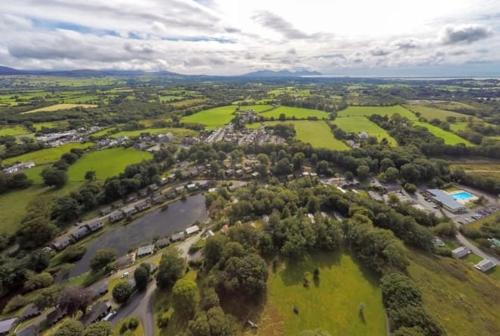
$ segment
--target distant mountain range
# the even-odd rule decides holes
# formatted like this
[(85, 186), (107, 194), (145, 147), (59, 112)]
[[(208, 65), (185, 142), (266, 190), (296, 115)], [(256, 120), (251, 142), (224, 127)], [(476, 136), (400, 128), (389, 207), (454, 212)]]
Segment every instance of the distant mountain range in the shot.
[[(0, 66), (0, 76), (13, 75), (33, 75), (56, 76), (79, 77), (92, 77), (115, 76), (132, 77), (150, 75), (148, 76), (169, 77), (202, 77), (199, 75), (185, 75), (167, 71), (150, 72), (135, 70), (89, 70), (85, 69), (67, 70), (20, 70), (4, 66)], [(266, 70), (252, 72), (238, 76), (229, 76), (232, 77), (260, 78), (291, 78), (296, 77), (321, 75), (321, 73), (315, 71), (301, 70), (282, 70), (278, 71)], [(217, 76), (209, 76), (212, 77), (219, 77)]]

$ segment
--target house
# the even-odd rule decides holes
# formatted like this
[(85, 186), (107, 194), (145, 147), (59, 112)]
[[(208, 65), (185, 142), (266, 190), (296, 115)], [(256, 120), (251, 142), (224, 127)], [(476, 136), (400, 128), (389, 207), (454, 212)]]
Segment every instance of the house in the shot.
[(188, 235), (188, 236), (196, 233), (200, 231), (200, 229), (198, 225), (193, 225), (193, 226), (186, 228), (185, 231), (186, 235)]
[(71, 232), (70, 235), (74, 241), (78, 241), (82, 239), (90, 234), (90, 231), (87, 226), (80, 226)]
[(108, 293), (108, 287), (109, 285), (107, 281), (105, 281), (92, 288), (93, 300), (94, 298), (94, 300)]
[(126, 200), (127, 203), (133, 202), (137, 200), (138, 198), (136, 194), (131, 194), (133, 195), (128, 196)]
[(174, 233), (170, 238), (171, 242), (176, 242), (184, 240), (186, 237), (186, 236), (185, 232)]
[(197, 190), (199, 188), (195, 185), (197, 184), (191, 183), (186, 186), (186, 187), (189, 192), (192, 192)]
[(462, 204), (458, 202), (449, 194), (442, 190), (438, 189), (430, 189), (426, 191), (430, 194), (433, 201), (447, 210), (453, 213), (462, 213), (467, 211), (466, 207)]
[(71, 244), (71, 241), (69, 237), (67, 236), (63, 236), (55, 239), (51, 244), (52, 247), (57, 251), (61, 251)]
[(175, 188), (175, 192), (178, 196), (179, 195), (183, 193), (185, 188), (182, 186), (177, 187)]
[(109, 218), (112, 223), (122, 220), (124, 217), (124, 213), (120, 210), (116, 210), (110, 214), (109, 217)]
[(90, 310), (82, 317), (81, 322), (86, 326), (99, 321), (103, 318), (109, 313), (111, 309), (111, 305), (109, 302), (105, 301), (101, 301), (92, 306)]
[(199, 188), (199, 189), (206, 190), (208, 189), (210, 184), (209, 181), (200, 181), (198, 182), (197, 183), (197, 184)]
[(125, 217), (128, 217), (133, 215), (137, 213), (139, 211), (133, 206), (130, 206), (122, 208), (122, 211)]
[(453, 257), (458, 259), (462, 258), (466, 256), (471, 252), (467, 247), (461, 246), (453, 250), (452, 251), (452, 255)]
[(149, 192), (147, 188), (143, 188), (145, 189), (141, 189), (138, 193), (140, 197), (145, 197), (147, 196)]
[(23, 311), (20, 317), (20, 320), (24, 321), (32, 318), (41, 314), (41, 313), (40, 309), (34, 304), (32, 303), (28, 305), (27, 305), (25, 309)]
[(48, 314), (45, 321), (46, 321), (47, 325), (52, 326), (54, 325), (61, 320), (67, 315), (67, 311), (56, 307), (53, 311)]
[(155, 184), (152, 184), (148, 186), (149, 191), (154, 192), (158, 190), (159, 188), (159, 186)]
[(154, 195), (151, 200), (152, 200), (153, 205), (154, 204), (159, 204), (165, 201), (165, 197), (163, 195), (159, 194), (160, 195)]
[(11, 319), (7, 319), (0, 321), (0, 335), (8, 335), (11, 330), (17, 321), (17, 318), (9, 318)]
[(103, 222), (100, 219), (96, 219), (86, 224), (87, 228), (92, 232), (94, 232), (100, 229), (104, 226)]
[(118, 269), (127, 267), (135, 263), (135, 253), (129, 253), (119, 258), (115, 261), (115, 265)]
[(482, 260), (474, 266), (477, 269), (483, 272), (487, 272), (497, 266), (496, 265), (492, 260), (486, 259), (484, 259)]
[(148, 200), (144, 200), (139, 202), (135, 205), (135, 209), (138, 211), (143, 211), (151, 207), (151, 206)]
[(150, 245), (143, 246), (138, 248), (137, 251), (136, 255), (137, 257), (141, 257), (153, 254), (154, 250), (154, 244), (150, 244)]
[(104, 216), (110, 214), (112, 210), (110, 207), (106, 207), (102, 209), (98, 212), (102, 215), (100, 216)]
[(170, 240), (167, 238), (163, 238), (156, 241), (155, 246), (160, 249), (165, 247), (169, 245), (170, 244)]

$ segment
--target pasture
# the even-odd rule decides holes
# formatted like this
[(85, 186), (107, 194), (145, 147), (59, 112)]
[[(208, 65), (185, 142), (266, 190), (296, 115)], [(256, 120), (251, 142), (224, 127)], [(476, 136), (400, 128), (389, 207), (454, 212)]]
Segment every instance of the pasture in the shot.
[(396, 140), (390, 136), (387, 132), (376, 124), (371, 121), (365, 117), (361, 116), (353, 117), (339, 117), (331, 122), (336, 125), (341, 129), (349, 133), (353, 133), (358, 134), (361, 132), (365, 132), (369, 135), (377, 138), (379, 142), (386, 138), (390, 146), (397, 146)]
[(268, 105), (264, 104), (265, 105), (241, 105), (240, 108), (241, 111), (252, 110), (257, 113), (261, 113), (267, 111), (268, 111), (274, 108), (272, 105)]
[(485, 177), (490, 177), (494, 178), (500, 182), (500, 162), (496, 161), (478, 160), (472, 161), (451, 161), (450, 169), (462, 169), (469, 174), (478, 175)]
[(390, 117), (396, 114), (411, 120), (416, 119), (416, 116), (412, 112), (405, 108), (399, 105), (395, 105), (393, 106), (350, 106), (345, 109), (338, 112), (338, 117), (368, 117), (372, 115), (377, 115), (386, 116)]
[(422, 122), (417, 122), (418, 121), (414, 122), (415, 127), (416, 126), (424, 127), (435, 136), (439, 138), (443, 139), (445, 144), (450, 145), (464, 144), (468, 146), (474, 146), (471, 142), (451, 132), (442, 129), (438, 127), (428, 123)]
[[(135, 138), (140, 136), (141, 134), (148, 133), (152, 135), (164, 134), (171, 133), (175, 136), (180, 137), (193, 136), (197, 135), (197, 132), (193, 130), (182, 128), (147, 128), (143, 129), (127, 131), (122, 131), (112, 134), (111, 137), (115, 138), (122, 137), (126, 136), (130, 138)], [(95, 133), (94, 136), (98, 136)]]
[(38, 122), (33, 124), (33, 126), (37, 132), (43, 129), (44, 128), (64, 128), (68, 126), (68, 122), (66, 121), (49, 121), (47, 122)]
[(282, 113), (288, 120), (293, 118), (300, 119), (305, 119), (309, 117), (315, 117), (319, 119), (326, 119), (330, 116), (328, 112), (312, 109), (295, 107), (283, 106), (278, 107), (271, 110), (260, 113), (260, 115), (266, 118), (273, 118), (278, 119)]
[(223, 126), (227, 124), (234, 118), (235, 114), (236, 106), (230, 105), (226, 106), (218, 107), (205, 110), (186, 116), (181, 119), (181, 122), (188, 124), (200, 124), (204, 125), (208, 129), (214, 129)]
[(428, 106), (416, 104), (411, 104), (413, 105), (408, 105), (408, 108), (422, 117), (429, 121), (433, 119), (437, 119), (443, 121), (447, 121), (447, 117), (453, 117), (457, 119), (457, 121), (466, 121), (470, 116), (463, 114), (455, 112)]
[(51, 106), (44, 107), (23, 112), (20, 114), (29, 114), (41, 112), (53, 112), (61, 110), (67, 110), (77, 108), (92, 108), (97, 107), (97, 105), (89, 104), (80, 104), (64, 103), (60, 103), (62, 104), (49, 105)]
[[(376, 280), (369, 272), (364, 272), (355, 262), (352, 257), (346, 254), (339, 254), (325, 253), (307, 257), (301, 261), (297, 260), (280, 266), (276, 271), (270, 271), (268, 282), (267, 299), (258, 323), (259, 327), (254, 333), (259, 336), (300, 335), (305, 331), (312, 331), (320, 329), (328, 335), (335, 336), (349, 335), (354, 336), (368, 335), (375, 336), (386, 336), (386, 325), (381, 293)], [(312, 274), (317, 267), (320, 271), (318, 281), (314, 280)], [(365, 308), (362, 317), (359, 312), (359, 307), (363, 304)], [(304, 277), (310, 281), (309, 287), (304, 287)], [(295, 306), (299, 313), (294, 313)], [(254, 335), (252, 330), (248, 335)]]
[(47, 148), (17, 156), (5, 159), (3, 163), (7, 165), (12, 164), (18, 162), (22, 162), (33, 161), (37, 165), (41, 165), (46, 164), (57, 161), (61, 156), (63, 154), (70, 151), (72, 148), (76, 148), (85, 149), (93, 145), (93, 143), (71, 143), (56, 147)]
[(335, 138), (328, 125), (323, 121), (314, 121), (301, 120), (297, 121), (287, 121), (283, 122), (277, 121), (272, 121), (261, 123), (256, 123), (248, 125), (249, 128), (258, 128), (267, 125), (275, 125), (280, 123), (292, 124), (296, 132), (296, 139), (309, 144), (315, 148), (322, 148), (334, 150), (349, 150), (350, 148), (343, 142)]
[(171, 103), (171, 105), (175, 107), (177, 109), (182, 109), (200, 105), (204, 103), (208, 99), (204, 98), (191, 98), (193, 99), (188, 99), (175, 102)]
[(19, 125), (16, 125), (12, 126), (0, 126), (0, 136), (17, 136), (26, 135), (30, 134), (30, 131), (25, 128), (24, 126)]

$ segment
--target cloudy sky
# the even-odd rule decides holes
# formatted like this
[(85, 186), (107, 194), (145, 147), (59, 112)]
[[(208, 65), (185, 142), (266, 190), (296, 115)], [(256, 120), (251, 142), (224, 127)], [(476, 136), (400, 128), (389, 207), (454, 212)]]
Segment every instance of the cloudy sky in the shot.
[(116, 69), (165, 70), (188, 74), (206, 74), (233, 75), (255, 70), (306, 69), (319, 71), (324, 74), (369, 76), (384, 75), (409, 75), (418, 76), (441, 75), (500, 75), (500, 0), (494, 0), (262, 0), (1, 0), (0, 5), (0, 65), (24, 69)]

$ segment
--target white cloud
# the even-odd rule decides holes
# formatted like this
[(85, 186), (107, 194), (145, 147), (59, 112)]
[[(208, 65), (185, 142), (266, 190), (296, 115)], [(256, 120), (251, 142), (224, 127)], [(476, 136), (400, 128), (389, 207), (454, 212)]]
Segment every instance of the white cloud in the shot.
[(500, 61), (500, 43), (498, 17), (500, 2), (490, 0), (423, 0), (410, 2), (397, 0), (340, 0), (334, 1), (312, 0), (305, 1), (263, 0), (241, 1), (231, 0), (56, 0), (18, 0), (0, 2), (0, 64), (22, 68), (114, 68), (176, 71), (181, 73), (236, 74), (263, 68), (272, 69), (303, 67), (333, 74), (346, 69), (369, 69), (375, 67), (407, 67), (425, 64), (467, 64), (488, 61)]

